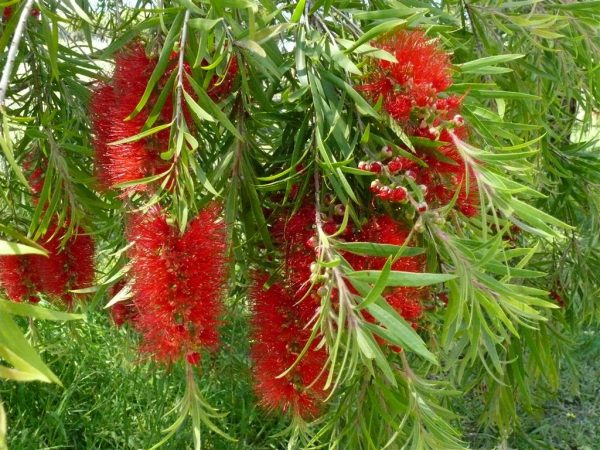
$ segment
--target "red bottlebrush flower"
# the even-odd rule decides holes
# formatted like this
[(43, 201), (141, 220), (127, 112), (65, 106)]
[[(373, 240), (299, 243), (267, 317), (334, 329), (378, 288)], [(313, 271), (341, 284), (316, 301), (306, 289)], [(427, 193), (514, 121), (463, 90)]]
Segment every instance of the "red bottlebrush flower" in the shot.
[[(2, 17), (2, 21), (6, 22), (7, 21), (11, 19), (14, 10), (12, 6), (5, 6), (3, 10)], [(41, 12), (38, 8), (32, 8), (30, 14), (31, 17), (37, 18), (39, 17)]]
[(201, 359), (201, 355), (197, 352), (191, 352), (187, 354), (186, 357), (187, 362), (191, 365), (197, 365), (199, 364)]
[(450, 74), (450, 65), (448, 56), (437, 42), (428, 39), (422, 31), (412, 30), (402, 30), (381, 43), (381, 47), (393, 54), (398, 62), (397, 63), (381, 60), (379, 64), (380, 69), (385, 72), (394, 83), (403, 86), (411, 83), (415, 87), (431, 86), (435, 93), (444, 91), (453, 83)]
[(259, 275), (253, 282), (252, 296), (254, 303), (254, 313), (252, 321), (253, 337), (254, 342), (251, 352), (254, 365), (255, 389), (262, 405), (270, 409), (276, 409), (306, 418), (312, 417), (318, 413), (324, 392), (323, 388), (325, 380), (320, 372), (326, 361), (326, 355), (324, 349), (316, 349), (317, 342), (313, 341), (308, 351), (290, 373), (280, 378), (276, 378), (291, 366), (308, 341), (311, 331), (304, 318), (308, 313), (298, 310), (307, 307), (315, 314), (316, 310), (307, 302), (298, 302), (296, 297), (279, 282), (266, 289), (262, 288), (268, 277)]
[[(374, 73), (368, 83), (362, 85), (359, 89), (365, 92), (375, 101), (381, 96), (383, 100), (383, 107), (391, 117), (400, 122), (408, 122), (414, 108), (429, 108), (437, 104), (437, 94), (447, 89), (451, 84), (450, 65), (448, 56), (436, 42), (427, 39), (424, 33), (420, 31), (410, 31), (404, 30), (386, 39), (379, 44), (382, 48), (394, 55), (398, 62), (392, 63), (388, 61), (379, 60)], [(440, 103), (439, 106), (447, 106)]]
[(133, 217), (128, 228), (129, 239), (136, 243), (131, 250), (134, 302), (138, 310), (136, 326), (143, 336), (142, 351), (152, 354), (159, 362), (171, 363), (191, 352), (204, 348), (213, 350), (217, 347), (219, 319), (221, 308), (220, 300), (224, 290), (226, 275), (226, 231), (224, 222), (220, 218), (220, 206), (211, 204), (201, 211), (183, 236), (179, 236), (178, 230), (167, 223), (166, 217), (157, 207), (144, 216), (138, 215)]
[(65, 249), (61, 248), (62, 230), (57, 229), (56, 225), (52, 224), (40, 239), (40, 243), (47, 252), (48, 256), (36, 255), (25, 255), (0, 257), (0, 283), (4, 285), (8, 295), (12, 300), (21, 301), (27, 298), (33, 302), (37, 302), (35, 292), (40, 292), (70, 304), (72, 299), (68, 289), (80, 289), (90, 284), (93, 279), (94, 270), (93, 261), (94, 249), (93, 242), (89, 237), (80, 235), (72, 237), (65, 243)]
[(70, 289), (80, 289), (88, 287), (92, 284), (94, 277), (94, 241), (90, 236), (83, 234), (84, 230), (78, 227), (75, 231), (76, 233), (67, 243), (65, 250), (67, 254), (67, 265), (70, 278), (69, 285)]
[[(160, 153), (168, 149), (168, 132), (158, 133), (147, 138), (117, 145), (108, 145), (113, 142), (132, 137), (142, 131), (151, 107), (151, 100), (142, 111), (130, 120), (125, 120), (134, 110), (144, 92), (150, 76), (156, 64), (156, 60), (148, 58), (142, 45), (134, 44), (117, 54), (113, 79), (111, 84), (100, 84), (92, 93), (90, 108), (95, 136), (93, 142), (96, 153), (96, 174), (102, 187), (106, 189), (116, 184), (132, 181), (164, 172), (168, 167), (168, 163), (160, 159)], [(146, 190), (145, 185), (127, 187), (126, 192)]]
[(125, 301), (117, 303), (110, 308), (110, 314), (113, 321), (116, 326), (119, 327), (123, 326), (126, 323), (130, 322), (135, 315), (134, 305)]
[(315, 227), (315, 207), (307, 201), (295, 214), (290, 217), (284, 218), (279, 218), (273, 226), (272, 233), (275, 241), (281, 245), (284, 254), (285, 270), (286, 274), (289, 278), (290, 285), (294, 292), (297, 292), (300, 298), (305, 294), (310, 285), (309, 281), (311, 274), (310, 266), (315, 260), (315, 249), (312, 243), (315, 239), (316, 234)]
[(68, 288), (69, 277), (68, 268), (68, 256), (66, 252), (61, 249), (61, 230), (57, 229), (56, 225), (51, 224), (46, 232), (40, 239), (40, 243), (48, 253), (48, 256), (36, 255), (30, 255), (30, 269), (32, 272), (32, 279), (38, 290), (52, 297), (61, 298), (65, 295)]
[(26, 299), (31, 295), (28, 283), (28, 278), (26, 266), (27, 262), (27, 255), (0, 255), (0, 287), (4, 288), (8, 298), (13, 301), (20, 302)]
[[(110, 314), (113, 321), (118, 328), (126, 323), (133, 322), (137, 316), (137, 310), (134, 303), (131, 299), (127, 299), (114, 304), (110, 309)], [(110, 289), (110, 297), (113, 298), (126, 286), (126, 280), (121, 280)]]
[(408, 96), (404, 95), (396, 95), (385, 100), (384, 101), (384, 108), (392, 118), (398, 121), (403, 122), (407, 121), (410, 117), (410, 114), (412, 110), (412, 101)]
[(13, 7), (11, 6), (6, 6), (5, 8), (4, 6), (2, 17), (3, 21), (7, 21), (10, 20), (11, 17), (13, 12)]
[(39, 195), (43, 188), (46, 162), (44, 158), (36, 158), (36, 152), (30, 152), (25, 159), (23, 163), (23, 168), (28, 176), (28, 180), (32, 195), (34, 204), (37, 204)]

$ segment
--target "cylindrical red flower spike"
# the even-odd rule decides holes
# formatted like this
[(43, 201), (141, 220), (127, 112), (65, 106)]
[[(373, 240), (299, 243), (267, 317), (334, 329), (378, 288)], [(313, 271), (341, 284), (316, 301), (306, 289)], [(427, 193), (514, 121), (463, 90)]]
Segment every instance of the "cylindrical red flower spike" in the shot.
[[(149, 101), (145, 108), (132, 119), (126, 120), (132, 113), (142, 97), (151, 74), (156, 64), (156, 60), (148, 58), (142, 45), (136, 42), (117, 54), (112, 84), (100, 84), (92, 93), (90, 108), (95, 136), (93, 142), (96, 153), (96, 174), (102, 187), (106, 189), (116, 184), (132, 181), (163, 172), (166, 168), (165, 162), (160, 159), (160, 153), (167, 150), (168, 145), (163, 136), (158, 144), (156, 135), (147, 138), (115, 145), (110, 145), (116, 141), (133, 137), (142, 131), (153, 102)], [(144, 184), (126, 188), (126, 192), (144, 190)]]
[(67, 269), (69, 273), (69, 287), (74, 290), (89, 287), (92, 283), (94, 279), (94, 241), (90, 236), (83, 234), (84, 230), (80, 228), (75, 229), (76, 234), (69, 239), (64, 250), (67, 254)]
[(311, 331), (305, 318), (308, 314), (303, 308), (312, 308), (312, 315), (316, 311), (309, 303), (301, 302), (281, 283), (277, 283), (264, 290), (263, 286), (268, 276), (256, 276), (251, 293), (253, 300), (252, 336), (254, 341), (251, 352), (253, 363), (253, 372), (255, 379), (255, 389), (262, 405), (269, 409), (275, 409), (284, 412), (290, 412), (304, 418), (309, 418), (318, 413), (324, 394), (323, 386), (325, 381), (321, 371), (326, 361), (326, 355), (324, 349), (317, 349), (317, 340), (312, 342), (308, 351), (290, 373), (283, 377), (277, 378), (292, 365), (308, 341)]
[(48, 253), (48, 256), (36, 255), (30, 255), (30, 266), (32, 280), (39, 291), (55, 298), (63, 298), (66, 294), (68, 287), (69, 278), (68, 267), (68, 255), (61, 247), (61, 239), (62, 235), (61, 230), (57, 229), (56, 225), (51, 224), (46, 232), (39, 240), (40, 243)]
[(130, 252), (132, 268), (134, 301), (138, 311), (136, 326), (143, 336), (142, 350), (153, 355), (158, 361), (170, 363), (201, 349), (215, 350), (218, 344), (218, 330), (221, 307), (221, 298), (224, 293), (227, 269), (225, 224), (220, 218), (220, 208), (216, 203), (206, 206), (189, 226), (185, 234), (181, 237), (176, 228), (168, 224), (165, 214), (158, 207), (143, 215), (135, 215), (128, 226), (128, 237), (135, 243)]

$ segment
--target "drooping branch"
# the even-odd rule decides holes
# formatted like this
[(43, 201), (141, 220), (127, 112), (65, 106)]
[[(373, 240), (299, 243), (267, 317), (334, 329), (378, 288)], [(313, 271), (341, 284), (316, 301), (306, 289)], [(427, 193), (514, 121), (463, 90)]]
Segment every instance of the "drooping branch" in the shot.
[(26, 26), (26, 22), (33, 6), (34, 0), (27, 0), (27, 1), (23, 8), (17, 24), (7, 56), (7, 60), (0, 79), (0, 110), (4, 107), (9, 80), (15, 63), (19, 45)]

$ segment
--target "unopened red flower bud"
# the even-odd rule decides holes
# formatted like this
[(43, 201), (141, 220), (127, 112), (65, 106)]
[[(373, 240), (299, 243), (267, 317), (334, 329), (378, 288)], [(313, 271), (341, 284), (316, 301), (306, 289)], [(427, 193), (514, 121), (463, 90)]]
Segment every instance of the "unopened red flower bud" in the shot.
[(390, 199), (390, 198), (392, 191), (388, 186), (382, 186), (379, 190), (377, 196), (383, 200), (387, 200)]
[(373, 180), (371, 183), (370, 188), (371, 192), (375, 193), (376, 194), (380, 192), (382, 186), (380, 180)]
[(380, 173), (382, 170), (382, 165), (380, 162), (374, 161), (376, 162), (372, 162), (369, 166), (369, 171), (375, 173)]
[(405, 176), (414, 180), (416, 179), (416, 173), (412, 170), (408, 170), (405, 172)]
[(387, 166), (390, 173), (394, 174), (398, 172), (402, 169), (403, 165), (402, 161), (400, 157), (395, 157), (397, 158), (394, 158), (389, 162)]
[(396, 202), (404, 202), (407, 198), (407, 191), (404, 187), (400, 186), (393, 189), (390, 195), (390, 200)]
[(417, 205), (417, 209), (419, 213), (425, 213), (428, 209), (428, 205), (426, 202), (422, 202)]
[(358, 166), (357, 166), (359, 170), (367, 170), (367, 163), (364, 161), (359, 161)]

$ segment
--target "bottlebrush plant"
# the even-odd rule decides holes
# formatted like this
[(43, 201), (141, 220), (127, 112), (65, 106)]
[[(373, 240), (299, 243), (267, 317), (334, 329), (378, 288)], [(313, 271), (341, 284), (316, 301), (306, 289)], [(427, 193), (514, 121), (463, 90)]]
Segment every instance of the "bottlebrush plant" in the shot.
[[(482, 406), (478, 424), (494, 432), (502, 444), (519, 428), (519, 413), (533, 411), (545, 392), (556, 391), (568, 341), (586, 323), (597, 321), (598, 264), (596, 187), (599, 164), (593, 139), (582, 137), (598, 108), (596, 56), (599, 9), (595, 2), (383, 2), (311, 1), (271, 4), (254, 0), (138, 2), (135, 8), (124, 2), (62, 2), (24, 0), (6, 4), (0, 26), (3, 69), (0, 84), (1, 135), (0, 280), (6, 297), (16, 301), (90, 295), (87, 308), (110, 308), (113, 323), (138, 341), (138, 364), (146, 364), (174, 385), (176, 373), (185, 373), (185, 386), (175, 421), (155, 448), (170, 440), (190, 416), (195, 448), (264, 448), (260, 436), (272, 435), (290, 448), (398, 448), (457, 449), (470, 447), (456, 415), (458, 397), (471, 397)], [(245, 385), (253, 398), (222, 390), (224, 386)], [(247, 368), (246, 374), (226, 371), (234, 362)]]

